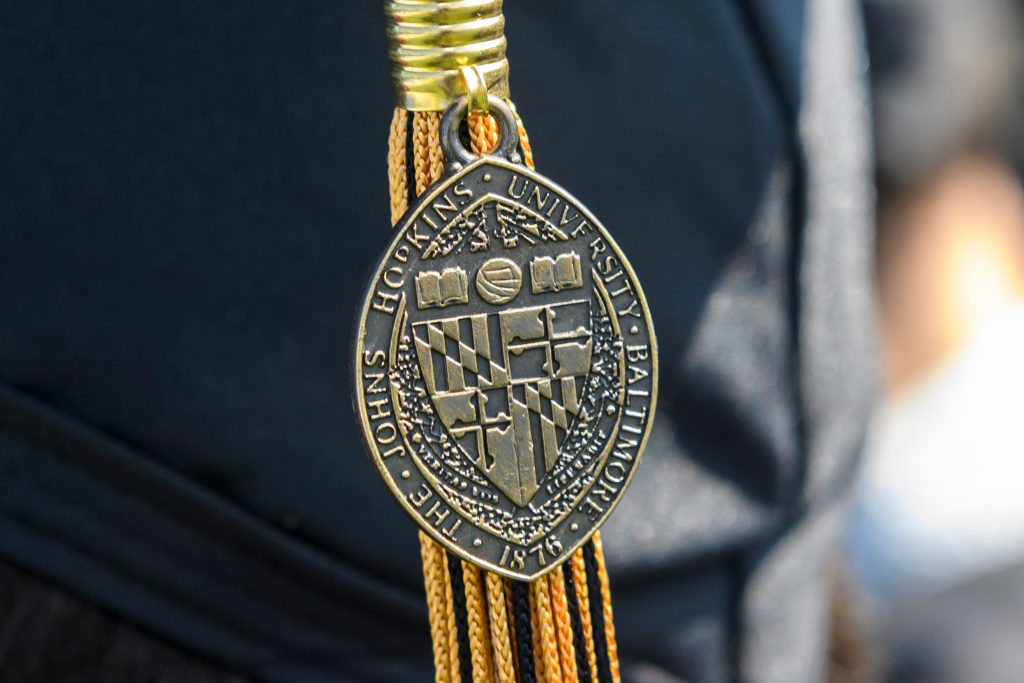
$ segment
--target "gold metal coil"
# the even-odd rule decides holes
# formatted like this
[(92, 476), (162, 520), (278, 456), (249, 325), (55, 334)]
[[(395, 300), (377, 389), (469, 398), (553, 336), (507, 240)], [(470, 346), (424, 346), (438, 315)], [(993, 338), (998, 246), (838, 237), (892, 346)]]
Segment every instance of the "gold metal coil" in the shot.
[(467, 66), (476, 66), (490, 94), (503, 98), (508, 97), (508, 67), (501, 0), (385, 0), (389, 51), (392, 62), (392, 78), (398, 106), (412, 111), (440, 111), (468, 90), (459, 68)]

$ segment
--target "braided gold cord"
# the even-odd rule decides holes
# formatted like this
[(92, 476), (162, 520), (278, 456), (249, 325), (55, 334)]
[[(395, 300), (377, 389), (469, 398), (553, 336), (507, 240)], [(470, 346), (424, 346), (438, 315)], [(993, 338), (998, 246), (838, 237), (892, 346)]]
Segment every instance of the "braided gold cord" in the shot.
[(444, 157), (440, 142), (440, 128), (441, 116), (439, 113), (429, 112), (427, 119), (427, 136), (429, 144), (428, 148), (429, 154), (429, 184), (436, 182), (441, 178), (444, 172)]
[(530, 584), (529, 589), (529, 612), (530, 634), (534, 639), (534, 668), (537, 674), (538, 683), (546, 683), (548, 679), (545, 675), (546, 665), (546, 661), (544, 657), (544, 646), (541, 642), (543, 635), (541, 627), (541, 616), (538, 609), (537, 598), (537, 594), (534, 590), (534, 585)]
[(531, 169), (535, 169), (534, 156), (527, 132), (520, 116), (513, 102), (510, 100), (507, 102), (515, 117), (520, 138), (520, 144), (523, 154), (523, 161), (526, 166)]
[(576, 551), (570, 559), (580, 612), (581, 621), (588, 664), (591, 672), (591, 680), (598, 681), (598, 676), (596, 652), (594, 642), (593, 622), (591, 618), (589, 597), (588, 592), (584, 557), (582, 549)]
[(545, 579), (548, 583), (555, 628), (557, 636), (557, 644), (563, 679), (574, 682), (578, 680), (578, 673), (576, 663), (576, 657), (568, 602), (565, 590), (565, 580), (562, 567), (557, 567)]
[(393, 114), (388, 145), (388, 155), (387, 159), (388, 169), (391, 216), (392, 225), (396, 224), (408, 209), (408, 194), (406, 164), (406, 142), (408, 122), (408, 116), (404, 110), (396, 108)]
[(480, 568), (463, 560), (462, 565), (465, 589), (470, 642), (470, 654), (473, 666), (473, 683), (493, 683), (494, 676), (491, 663), (490, 640), (488, 633), (488, 610)]
[(498, 144), (500, 132), (496, 119), (492, 115), (473, 114), (469, 115), (469, 126), (472, 149), (476, 154), (484, 154), (490, 152)]
[(507, 608), (505, 582), (500, 576), (491, 572), (484, 572), (488, 607), (489, 627), (491, 639), (495, 677), (496, 683), (516, 683), (516, 675), (513, 660), (514, 655)]
[(621, 679), (613, 619), (610, 586), (603, 551), (602, 541), (599, 533), (595, 532), (592, 539), (594, 544), (603, 601), (602, 608), (610, 669), (614, 683), (619, 683)]
[[(466, 602), (472, 681), (462, 681), (458, 629), (448, 555), (441, 546), (420, 531), (420, 541), (437, 683), (517, 683), (519, 679), (509, 581), (461, 560)], [(599, 680), (586, 572), (582, 551), (575, 552), (568, 563), (530, 585), (531, 626), (537, 683), (574, 683), (580, 679), (565, 587), (564, 571), (571, 571), (575, 586), (584, 646), (592, 680)], [(412, 117), (412, 174), (418, 195), (441, 178), (444, 172), (444, 159), (440, 144), (440, 114), (436, 112), (416, 112)], [(397, 223), (408, 209), (407, 137), (410, 119), (406, 110), (396, 109), (392, 118), (388, 148), (388, 168), (392, 223)], [(593, 535), (602, 597), (602, 609), (610, 669), (615, 683), (619, 683), (620, 676), (607, 573), (599, 534)], [(500, 139), (497, 121), (490, 115), (472, 115), (469, 121), (470, 140), (475, 154), (491, 152)], [(533, 169), (533, 155), (521, 118), (516, 114), (524, 163)]]
[(429, 144), (428, 125), (428, 120), (438, 114), (430, 112), (416, 112), (413, 116), (413, 132), (412, 136), (413, 146), (413, 168), (416, 195), (421, 195), (430, 184)]
[(447, 613), (449, 609), (444, 589), (446, 581), (444, 573), (443, 549), (421, 531), (419, 535), (427, 601), (436, 675), (435, 679), (436, 683), (450, 683), (448, 641), (446, 633), (447, 625)]
[(541, 652), (544, 670), (543, 676), (538, 676), (539, 680), (545, 683), (562, 683), (562, 679), (557, 640), (548, 581), (545, 577), (531, 584), (531, 593), (534, 599), (536, 612), (536, 618), (534, 624), (534, 631), (539, 633)]
[[(458, 636), (447, 554), (441, 546), (420, 531), (421, 552), (423, 557), (435, 663), (437, 683), (462, 683), (459, 662)], [(416, 112), (413, 117), (413, 164), (417, 195), (422, 194), (431, 184), (439, 179), (443, 172), (443, 158), (440, 148), (439, 133), (440, 115), (434, 112)], [(389, 185), (392, 207), (401, 202), (394, 194), (399, 190), (407, 196), (405, 150), (406, 126), (395, 123), (399, 119), (408, 119), (404, 111), (399, 109), (393, 118), (389, 148)], [(392, 164), (392, 151), (399, 146), (394, 137), (402, 135), (401, 147), (402, 151), (401, 162)], [(397, 181), (393, 175), (402, 175), (403, 181)], [(467, 594), (467, 605), (471, 602)]]

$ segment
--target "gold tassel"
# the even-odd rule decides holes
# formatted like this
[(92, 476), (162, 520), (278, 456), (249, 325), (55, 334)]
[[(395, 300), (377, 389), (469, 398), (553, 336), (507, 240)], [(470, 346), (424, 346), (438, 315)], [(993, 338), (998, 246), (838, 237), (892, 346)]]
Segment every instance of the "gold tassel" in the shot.
[(535, 607), (535, 618), (533, 627), (539, 646), (539, 655), (543, 663), (543, 677), (537, 677), (544, 683), (562, 683), (562, 674), (559, 659), (557, 636), (552, 612), (548, 578), (544, 577), (531, 584), (531, 589)]
[[(530, 680), (540, 683), (576, 683), (584, 677), (598, 683), (600, 670), (608, 670), (614, 683), (621, 681), (607, 575), (599, 534), (594, 533), (593, 542), (597, 587), (588, 582), (585, 553), (580, 549), (563, 565), (530, 585), (530, 639), (533, 645), (534, 671), (521, 671), (517, 653), (514, 611), (509, 581), (449, 555), (440, 545), (421, 531), (419, 535), (434, 657), (436, 683), (521, 683)], [(440, 114), (436, 112), (416, 112), (411, 115), (407, 110), (395, 109), (391, 124), (387, 158), (392, 224), (396, 223), (408, 209), (410, 175), (418, 196), (443, 175), (444, 161), (440, 145)], [(472, 114), (469, 121), (470, 137), (474, 153), (485, 154), (497, 144), (500, 132), (493, 116)], [(607, 661), (599, 663), (595, 639), (591, 596), (599, 596)], [(455, 590), (463, 591), (468, 652), (461, 652)], [(578, 610), (579, 634), (574, 633), (566, 587), (566, 573), (570, 573)], [(533, 152), (521, 120), (516, 112), (524, 163), (533, 169)], [(463, 586), (453, 586), (450, 561), (460, 563)], [(463, 681), (462, 672), (467, 657), (472, 669), (472, 681)], [(412, 137), (412, 169), (407, 168), (407, 138)], [(583, 643), (584, 656), (577, 660), (576, 642)], [(580, 671), (578, 660), (587, 670)]]
[(619, 665), (613, 618), (609, 581), (603, 553), (603, 546), (599, 533), (594, 533), (593, 540), (598, 567), (598, 573), (602, 598), (602, 610), (604, 618), (605, 639), (608, 653), (609, 665), (614, 683), (619, 683), (621, 679)]
[(436, 683), (450, 683), (447, 629), (449, 604), (445, 592), (446, 577), (444, 576), (443, 549), (420, 531), (419, 535), (431, 634), (433, 646)]
[(507, 604), (506, 582), (502, 577), (490, 572), (482, 572), (486, 577), (488, 604), (488, 615), (490, 623), (490, 631), (497, 683), (516, 683), (517, 678), (514, 666), (514, 645), (512, 641)]
[(408, 116), (404, 110), (396, 108), (393, 115), (389, 138), (388, 163), (389, 184), (391, 211), (391, 221), (393, 226), (397, 224), (408, 208), (408, 194), (406, 164), (406, 142), (408, 122)]
[(556, 633), (558, 654), (564, 681), (578, 681), (578, 675), (568, 602), (565, 590), (565, 584), (562, 567), (558, 567), (549, 574), (547, 578)]
[(488, 633), (488, 626), (487, 603), (484, 595), (480, 569), (468, 562), (462, 563), (467, 604), (467, 614), (473, 672), (473, 683), (492, 683), (494, 676), (491, 663), (490, 648), (490, 639)]

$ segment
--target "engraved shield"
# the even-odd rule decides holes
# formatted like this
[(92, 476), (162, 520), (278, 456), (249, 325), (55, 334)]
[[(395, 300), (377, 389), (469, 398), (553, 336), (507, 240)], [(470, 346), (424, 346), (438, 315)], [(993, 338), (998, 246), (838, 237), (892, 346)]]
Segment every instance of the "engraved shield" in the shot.
[(462, 557), (510, 578), (533, 580), (563, 561), (603, 523), (622, 496), (640, 460), (656, 404), (657, 350), (646, 302), (628, 261), (595, 217), (562, 188), (526, 168), (501, 159), (485, 158), (468, 164), (427, 190), (403, 218), (366, 291), (354, 353), (358, 415), (372, 460), (400, 504), (435, 541)]
[(589, 372), (592, 354), (589, 300), (570, 301), (414, 323), (413, 330), (417, 359), (425, 384), (441, 423), (477, 468), (516, 505), (525, 506), (538, 490), (545, 475), (556, 465), (563, 442), (581, 407), (580, 393)]

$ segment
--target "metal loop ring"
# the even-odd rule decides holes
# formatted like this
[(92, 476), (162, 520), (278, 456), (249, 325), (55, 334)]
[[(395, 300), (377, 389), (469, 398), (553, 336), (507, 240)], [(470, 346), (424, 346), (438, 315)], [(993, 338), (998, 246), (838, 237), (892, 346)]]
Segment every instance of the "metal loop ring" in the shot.
[[(441, 122), (441, 147), (450, 168), (454, 170), (467, 166), (480, 157), (464, 147), (460, 138), (460, 124), (466, 117), (470, 103), (466, 95), (455, 100), (445, 113)], [(499, 125), (499, 140), (494, 150), (486, 155), (503, 158), (513, 163), (520, 163), (521, 159), (518, 152), (519, 138), (517, 121), (511, 109), (503, 99), (493, 95), (488, 95), (488, 104), (491, 114), (496, 117)]]

